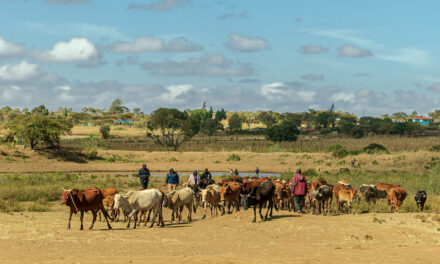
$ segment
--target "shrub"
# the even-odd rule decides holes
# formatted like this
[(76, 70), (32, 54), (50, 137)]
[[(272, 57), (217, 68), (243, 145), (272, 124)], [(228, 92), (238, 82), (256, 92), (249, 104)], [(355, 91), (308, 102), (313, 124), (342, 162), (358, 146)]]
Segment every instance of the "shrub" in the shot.
[(109, 125), (102, 125), (100, 128), (100, 132), (102, 136), (102, 138), (107, 139), (110, 135), (110, 131), (111, 129)]
[(382, 152), (388, 153), (387, 149), (382, 145), (375, 143), (371, 143), (373, 144), (370, 144), (364, 148), (363, 148), (362, 152), (365, 153), (369, 154), (380, 153), (384, 153)]
[(333, 152), (338, 150), (343, 149), (343, 146), (339, 144), (333, 144), (335, 145), (331, 145), (327, 147), (327, 151), (329, 152)]
[(332, 151), (332, 156), (336, 158), (343, 158), (347, 156), (348, 155), (348, 151), (346, 149), (342, 148), (342, 149), (337, 150), (333, 152)]
[(92, 149), (90, 149), (86, 156), (89, 160), (92, 160), (97, 159), (98, 155), (98, 151), (94, 148)]
[(436, 152), (440, 152), (440, 145), (434, 145), (429, 147), (429, 151)]
[(231, 154), (227, 159), (226, 161), (240, 161), (241, 159), (239, 155), (235, 154)]
[(315, 177), (313, 176), (318, 176), (318, 174), (316, 170), (312, 168), (310, 168), (306, 170), (302, 173), (305, 176), (310, 176)]
[(296, 141), (300, 132), (299, 131), (296, 125), (292, 122), (289, 122), (285, 121), (279, 125), (275, 125), (265, 130), (267, 138), (272, 141), (277, 142), (290, 141), (288, 142), (295, 141)]
[(268, 147), (268, 152), (282, 152), (283, 150), (281, 146), (277, 143), (276, 143), (273, 145)]
[(374, 160), (370, 163), (373, 165), (378, 165), (378, 164), (377, 160)]

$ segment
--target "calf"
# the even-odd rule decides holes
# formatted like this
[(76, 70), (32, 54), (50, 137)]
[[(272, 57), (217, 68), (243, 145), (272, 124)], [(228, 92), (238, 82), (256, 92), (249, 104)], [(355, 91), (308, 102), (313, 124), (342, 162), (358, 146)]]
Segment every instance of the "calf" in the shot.
[(215, 209), (216, 217), (218, 214), (217, 208), (221, 210), (222, 210), (222, 216), (225, 212), (225, 209), (223, 205), (221, 205), (220, 188), (218, 185), (213, 184), (207, 186), (206, 189), (202, 190), (201, 193), (202, 203), (205, 210), (204, 209), (204, 214), (202, 218), (203, 220), (206, 216), (207, 206), (209, 203), (211, 210), (211, 217), (213, 214), (213, 209)]
[(225, 207), (227, 202), (228, 206), (228, 214), (232, 213), (231, 209), (231, 206), (235, 207), (237, 212), (238, 210), (239, 212), (240, 200), (240, 193), (242, 189), (242, 185), (236, 182), (228, 182), (221, 186), (220, 191), (221, 200), (222, 202)]
[(256, 187), (247, 195), (242, 195), (244, 205), (244, 209), (247, 210), (249, 206), (254, 206), (254, 217), (252, 222), (256, 222), (256, 208), (259, 204), (259, 213), (262, 220), (263, 220), (263, 215), (261, 213), (263, 205), (267, 202), (269, 203), (266, 214), (264, 220), (267, 220), (268, 214), (270, 209), (270, 216), (272, 216), (273, 206), (273, 197), (275, 189), (275, 185), (270, 181), (265, 181), (260, 184)]
[(83, 220), (84, 212), (91, 211), (93, 216), (92, 224), (88, 229), (92, 229), (96, 220), (98, 209), (102, 212), (107, 223), (108, 229), (112, 229), (107, 219), (110, 218), (104, 208), (103, 203), (103, 196), (100, 189), (96, 188), (89, 188), (91, 189), (83, 190), (74, 189), (64, 190), (62, 197), (62, 202), (67, 205), (70, 209), (69, 219), (67, 229), (70, 229), (71, 219), (73, 214), (80, 212), (80, 216), (81, 224), (80, 230), (83, 230)]
[(138, 220), (138, 212), (153, 209), (154, 212), (152, 221), (149, 227), (151, 228), (155, 222), (157, 216), (158, 217), (162, 227), (164, 226), (162, 214), (162, 203), (165, 197), (162, 192), (156, 189), (146, 189), (139, 191), (129, 191), (126, 195), (116, 194), (115, 197), (115, 208), (121, 208), (124, 212), (129, 213), (128, 217), (128, 221), (127, 228), (131, 227), (130, 226), (131, 219), (134, 215), (134, 228), (135, 230)]
[[(321, 209), (322, 207), (324, 217), (328, 211), (328, 202), (330, 198), (328, 197), (332, 196), (332, 189), (327, 185), (322, 185), (316, 189), (313, 193), (314, 201), (315, 199), (317, 204), (318, 210), (318, 214), (321, 214)], [(314, 215), (316, 213), (314, 207), (313, 211)]]
[(349, 189), (343, 188), (339, 190), (338, 195), (338, 209), (340, 212), (344, 208), (344, 204), (347, 212), (348, 213), (350, 213), (351, 212), (352, 204), (356, 194), (356, 190), (352, 189)]
[(427, 195), (426, 191), (422, 190), (423, 191), (418, 191), (415, 195), (415, 200), (417, 204), (418, 209), (420, 209), (420, 211), (423, 211), (424, 207), (424, 205), (427, 199)]
[(186, 206), (188, 210), (188, 214), (187, 218), (188, 222), (192, 222), (192, 210), (196, 211), (195, 202), (194, 204), (195, 195), (193, 190), (188, 187), (179, 190), (175, 190), (168, 194), (167, 194), (165, 200), (164, 198), (163, 206), (168, 208), (172, 210), (172, 215), (171, 224), (174, 219), (174, 215), (177, 214), (178, 219), (179, 223), (182, 219), (182, 215), (183, 207)]
[(403, 188), (399, 187), (394, 187), (396, 188), (391, 188), (388, 192), (387, 198), (388, 204), (391, 208), (391, 212), (398, 211), (403, 202), (407, 195), (406, 191)]

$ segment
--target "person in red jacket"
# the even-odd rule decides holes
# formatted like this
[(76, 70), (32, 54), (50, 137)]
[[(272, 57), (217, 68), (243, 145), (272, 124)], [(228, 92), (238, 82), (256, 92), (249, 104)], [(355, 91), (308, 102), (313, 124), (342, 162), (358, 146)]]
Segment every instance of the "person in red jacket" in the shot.
[(305, 204), (305, 196), (307, 192), (307, 186), (305, 176), (301, 175), (301, 169), (297, 169), (297, 173), (294, 177), (291, 182), (292, 184), (292, 193), (294, 196), (294, 202), (295, 208), (298, 213), (302, 213), (302, 209), (304, 208)]

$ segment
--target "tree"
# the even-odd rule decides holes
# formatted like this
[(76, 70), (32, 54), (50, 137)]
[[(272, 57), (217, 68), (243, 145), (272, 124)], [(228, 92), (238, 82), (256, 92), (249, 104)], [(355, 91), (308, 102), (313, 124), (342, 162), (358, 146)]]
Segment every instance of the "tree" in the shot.
[[(154, 140), (155, 143), (160, 145), (167, 149), (172, 147), (174, 151), (184, 142), (189, 140), (197, 134), (200, 129), (200, 125), (197, 120), (186, 112), (182, 112), (176, 109), (160, 108), (151, 113), (147, 128), (147, 136)], [(160, 134), (156, 134), (158, 130)]]
[(117, 114), (126, 113), (124, 112), (129, 112), (129, 109), (126, 107), (122, 105), (122, 100), (120, 99), (115, 99), (111, 104), (110, 109), (109, 107), (108, 113)]
[(139, 114), (141, 111), (141, 109), (137, 107), (135, 108), (133, 108), (133, 112), (137, 115), (139, 115)]
[(329, 112), (325, 111), (318, 114), (317, 119), (318, 124), (324, 127), (326, 129), (331, 122), (331, 118), (332, 116)]
[(110, 131), (111, 129), (109, 125), (102, 125), (100, 128), (100, 132), (102, 136), (103, 139), (107, 139), (110, 135)]
[(53, 120), (41, 115), (25, 115), (27, 116), (22, 116), (14, 120), (9, 126), (10, 131), (17, 139), (25, 144), (29, 144), (32, 150), (35, 148), (37, 144), (42, 143), (49, 145), (51, 147), (55, 147), (59, 146), (60, 139), (60, 135), (67, 132), (71, 131), (71, 125), (57, 120)]
[(211, 136), (215, 133), (214, 132), (218, 130), (223, 128), (222, 124), (217, 120), (215, 119), (209, 119), (201, 123), (200, 131), (204, 134), (210, 137)]
[(41, 105), (37, 107), (36, 107), (31, 110), (31, 113), (35, 115), (35, 114), (39, 115), (48, 116), (49, 114), (49, 110), (44, 106), (46, 105)]
[(437, 109), (432, 112), (427, 115), (434, 119), (438, 120), (440, 117), (440, 110)]
[(286, 121), (283, 121), (280, 125), (275, 125), (265, 130), (266, 134), (266, 136), (269, 140), (277, 142), (288, 141), (296, 141), (300, 132), (299, 131), (297, 127), (294, 123)]
[(229, 118), (228, 122), (229, 128), (233, 131), (237, 131), (242, 129), (242, 121), (240, 117), (237, 113), (235, 113)]
[(278, 122), (279, 114), (271, 111), (266, 111), (264, 112), (259, 112), (256, 119), (265, 125), (266, 125), (267, 128), (269, 128), (274, 125)]
[(222, 108), (221, 110), (216, 112), (215, 117), (216, 120), (221, 121), (227, 119), (227, 116), (225, 110)]

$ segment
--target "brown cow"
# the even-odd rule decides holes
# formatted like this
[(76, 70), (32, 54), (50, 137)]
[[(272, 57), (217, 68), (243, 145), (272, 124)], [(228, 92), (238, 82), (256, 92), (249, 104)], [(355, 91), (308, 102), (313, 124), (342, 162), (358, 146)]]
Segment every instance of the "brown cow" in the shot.
[(84, 212), (91, 211), (93, 215), (93, 220), (91, 225), (88, 229), (92, 229), (97, 217), (97, 211), (100, 210), (103, 214), (108, 226), (108, 229), (112, 229), (109, 223), (107, 218), (110, 218), (104, 208), (103, 203), (103, 196), (100, 189), (96, 188), (91, 188), (86, 190), (81, 190), (76, 189), (64, 190), (62, 197), (62, 202), (69, 206), (70, 210), (69, 220), (67, 229), (70, 229), (70, 226), (72, 215), (80, 212), (80, 216), (81, 224), (80, 230), (83, 230), (83, 220)]
[[(118, 218), (119, 220), (119, 208), (117, 211), (113, 209), (114, 201), (114, 197), (117, 192), (118, 194), (118, 192), (115, 188), (109, 187), (111, 188), (101, 189), (101, 192), (103, 196), (103, 204), (106, 211), (109, 212), (110, 210), (113, 220), (117, 221), (119, 221), (115, 219)], [(102, 220), (101, 216), (101, 212), (98, 212), (99, 218), (99, 222), (103, 221)]]
[(336, 204), (338, 205), (338, 210), (340, 210), (339, 205), (339, 191), (343, 189), (351, 190), (350, 189), (352, 188), (348, 188), (348, 186), (344, 184), (338, 183), (333, 185), (333, 193), (335, 197)]
[(403, 202), (407, 195), (406, 191), (402, 188), (400, 187), (396, 187), (390, 189), (386, 198), (388, 202), (388, 203), (391, 207), (391, 212), (398, 211)]
[(380, 183), (378, 183), (375, 185), (377, 190), (385, 190), (387, 193), (388, 194), (391, 188), (401, 187), (399, 186), (401, 185), (397, 184)]
[(278, 210), (278, 208), (283, 209), (284, 205), (287, 205), (288, 210), (291, 211), (293, 206), (293, 197), (291, 194), (291, 188), (290, 184), (286, 183), (282, 183), (281, 181), (272, 181), (275, 186), (274, 197), (274, 199), (275, 209)]
[(351, 212), (352, 204), (356, 194), (356, 190), (352, 189), (343, 188), (339, 190), (338, 195), (338, 209), (340, 212), (342, 208), (343, 210), (344, 204), (347, 209), (348, 214), (349, 213)]
[(242, 189), (242, 187), (240, 183), (234, 182), (226, 182), (220, 189), (220, 196), (224, 206), (226, 206), (226, 203), (228, 203), (228, 214), (232, 213), (230, 209), (231, 205), (236, 207), (236, 211), (239, 211), (240, 203), (240, 193)]

